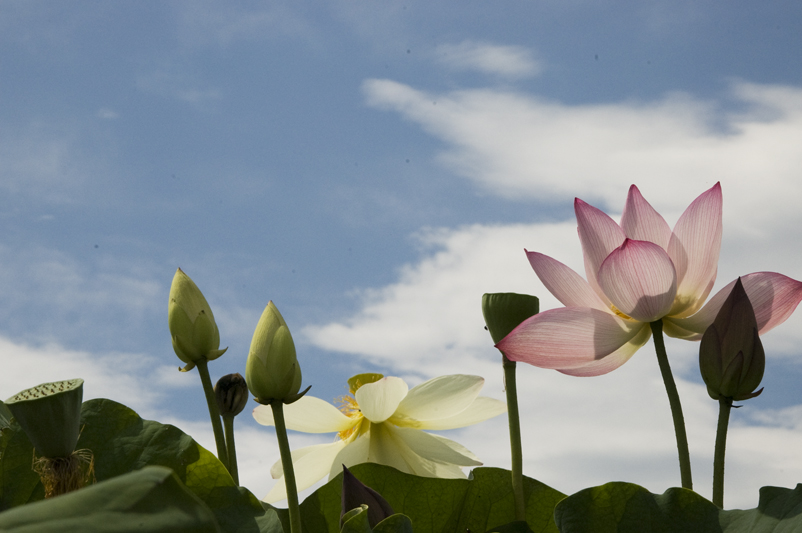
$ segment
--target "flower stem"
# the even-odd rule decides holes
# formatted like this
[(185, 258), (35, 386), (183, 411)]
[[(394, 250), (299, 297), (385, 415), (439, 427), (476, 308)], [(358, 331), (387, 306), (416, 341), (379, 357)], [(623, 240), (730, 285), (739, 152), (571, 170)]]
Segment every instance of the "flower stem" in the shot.
[(516, 362), (510, 360), (502, 353), (509, 427), (511, 454), (511, 474), (515, 508), (515, 520), (520, 521), (526, 521), (526, 512), (523, 486), (522, 463), (522, 446), (516, 382)]
[(226, 447), (227, 451), (228, 469), (235, 483), (239, 485), (238, 471), (234, 433), (234, 415), (226, 415), (222, 417), (224, 426)]
[(663, 339), (663, 330), (662, 319), (650, 323), (654, 341), (658, 362), (668, 397), (673, 419), (679, 458), (682, 487), (693, 490), (690, 457), (683, 413), (679, 396), (669, 363)]
[(726, 442), (729, 418), (732, 405), (732, 399), (719, 399), (719, 414), (715, 447), (714, 459), (713, 482), (713, 503), (723, 509), (724, 477), (724, 470)]
[(196, 363), (206, 398), (209, 411), (217, 449), (217, 455), (219, 459), (227, 469), (229, 468), (228, 461), (228, 457), (221, 420), (212, 383), (208, 369), (208, 361), (202, 359), (196, 362)]
[(291, 454), (283, 411), (283, 402), (280, 400), (274, 400), (269, 403), (272, 410), (282, 465), (288, 502), (288, 506), (290, 521), (290, 529), (291, 533), (301, 533), (301, 523), (298, 497)]

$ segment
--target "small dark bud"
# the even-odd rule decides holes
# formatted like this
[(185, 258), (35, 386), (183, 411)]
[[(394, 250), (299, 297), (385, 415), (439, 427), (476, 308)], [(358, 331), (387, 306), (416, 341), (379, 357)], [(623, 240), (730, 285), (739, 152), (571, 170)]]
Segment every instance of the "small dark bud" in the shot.
[(343, 465), (343, 481), (341, 507), (341, 519), (340, 528), (343, 524), (343, 517), (351, 510), (359, 507), (364, 504), (368, 506), (368, 519), (371, 529), (375, 528), (377, 524), (386, 518), (394, 514), (392, 507), (387, 502), (379, 493), (362, 483)]
[(215, 385), (214, 390), (218, 407), (222, 416), (235, 416), (242, 412), (247, 403), (249, 396), (247, 384), (244, 378), (238, 373), (222, 376)]
[(765, 366), (765, 353), (759, 337), (754, 310), (739, 278), (722, 306), (713, 322), (704, 333), (700, 345), (700, 370), (711, 398), (715, 400), (726, 399), (733, 401), (741, 401), (758, 396), (764, 389), (756, 390), (762, 379)]

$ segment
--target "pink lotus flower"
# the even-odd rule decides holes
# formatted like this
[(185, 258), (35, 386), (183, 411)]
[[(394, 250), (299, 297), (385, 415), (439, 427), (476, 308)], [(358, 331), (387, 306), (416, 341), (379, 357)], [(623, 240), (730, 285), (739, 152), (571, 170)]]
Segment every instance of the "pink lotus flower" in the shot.
[[(567, 307), (546, 311), (527, 319), (496, 346), (510, 359), (578, 376), (596, 376), (612, 371), (627, 361), (651, 336), (650, 323), (662, 319), (664, 332), (670, 336), (697, 341), (713, 320), (736, 281), (724, 287), (702, 307), (715, 282), (722, 234), (722, 192), (719, 182), (692, 202), (672, 229), (643, 197), (635, 185), (630, 187), (620, 226), (605, 213), (576, 198), (575, 209), (588, 282), (563, 263), (537, 252), (526, 252), (531, 265), (547, 289)], [(802, 300), (802, 283), (777, 273), (758, 272), (740, 278), (754, 308), (760, 334), (784, 322)]]

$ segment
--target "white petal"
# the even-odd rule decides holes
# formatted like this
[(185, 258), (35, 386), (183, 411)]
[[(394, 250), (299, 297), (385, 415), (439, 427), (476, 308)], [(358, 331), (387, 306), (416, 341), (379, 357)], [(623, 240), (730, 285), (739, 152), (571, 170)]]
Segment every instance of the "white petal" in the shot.
[(338, 474), (342, 472), (343, 465), (348, 468), (358, 464), (364, 463), (368, 461), (370, 438), (370, 432), (358, 437), (352, 437), (349, 445), (343, 448), (335, 458), (331, 466), (329, 474), (329, 480)]
[[(396, 438), (400, 438), (414, 453), (423, 458), (437, 463), (452, 464), (463, 466), (478, 466), (482, 464), (474, 454), (459, 444), (444, 437), (438, 437), (419, 430), (408, 428), (392, 428)], [(467, 451), (467, 455), (463, 453), (463, 451)]]
[[(305, 396), (295, 402), (283, 406), (285, 421), (287, 429), (308, 433), (319, 433), (340, 432), (351, 428), (358, 420), (346, 416), (335, 407), (327, 402), (315, 397)], [(262, 425), (275, 426), (271, 406), (263, 405), (254, 409), (253, 414), (255, 420)]]
[(477, 376), (459, 374), (436, 377), (413, 388), (401, 402), (395, 412), (394, 417), (406, 418), (422, 421), (433, 420), (451, 417), (465, 410), (474, 400), (478, 395), (484, 383), (484, 378)]
[(423, 421), (415, 426), (420, 429), (441, 430), (453, 429), (468, 426), (481, 422), (499, 415), (507, 411), (506, 403), (489, 397), (477, 397), (471, 405), (461, 412), (450, 417), (435, 420)]
[[(374, 424), (371, 428), (371, 437), (369, 461), (388, 465), (404, 472), (426, 477), (435, 477), (464, 478), (465, 476), (457, 464), (435, 462), (416, 453), (398, 433), (399, 428), (395, 428), (387, 424)], [(406, 431), (416, 431), (407, 428)]]
[(378, 381), (364, 385), (356, 391), (355, 398), (365, 418), (375, 423), (381, 423), (388, 419), (396, 410), (408, 391), (408, 386), (401, 378), (393, 377), (385, 377)]
[[(301, 491), (311, 486), (325, 476), (330, 470), (333, 461), (343, 448), (347, 446), (349, 441), (338, 440), (333, 443), (316, 445), (296, 450), (292, 452), (293, 469), (295, 474), (297, 490)], [(274, 466), (271, 470), (271, 475), (276, 471), (282, 475), (263, 501), (270, 503), (287, 498), (285, 483), (283, 476), (283, 469)], [(280, 460), (276, 465), (281, 465)]]

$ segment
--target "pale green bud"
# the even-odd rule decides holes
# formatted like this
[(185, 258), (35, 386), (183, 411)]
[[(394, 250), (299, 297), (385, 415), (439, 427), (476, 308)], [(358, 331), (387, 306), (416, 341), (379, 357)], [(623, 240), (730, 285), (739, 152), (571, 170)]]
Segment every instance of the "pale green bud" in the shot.
[(284, 319), (271, 300), (261, 316), (254, 333), (247, 361), (245, 378), (249, 389), (259, 403), (266, 404), (273, 400), (280, 400), (287, 404), (301, 397), (298, 393), (301, 386), (301, 370), (298, 364), (293, 339)]
[(187, 364), (181, 371), (189, 371), (201, 360), (213, 360), (221, 356), (228, 348), (219, 349), (220, 340), (219, 333), (213, 314), (206, 299), (193, 281), (179, 268), (174, 276), (171, 287), (168, 306), (168, 323), (174, 350), (178, 357)]

